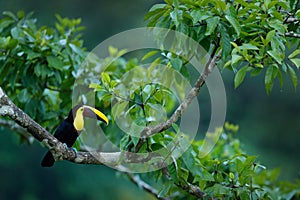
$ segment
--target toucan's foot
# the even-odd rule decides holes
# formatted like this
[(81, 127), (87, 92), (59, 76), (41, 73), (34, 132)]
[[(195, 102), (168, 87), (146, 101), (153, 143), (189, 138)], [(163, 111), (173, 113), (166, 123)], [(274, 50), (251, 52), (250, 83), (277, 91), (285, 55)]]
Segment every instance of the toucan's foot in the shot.
[(77, 156), (77, 154), (78, 152), (76, 148), (72, 147), (72, 150), (74, 151), (76, 158)]
[[(76, 157), (78, 152), (76, 148), (72, 147), (71, 148), (73, 151), (75, 155)], [(69, 148), (66, 143), (63, 143), (63, 144), (65, 147), (67, 151)]]
[(66, 143), (63, 143), (64, 146), (67, 150), (68, 148), (68, 147)]

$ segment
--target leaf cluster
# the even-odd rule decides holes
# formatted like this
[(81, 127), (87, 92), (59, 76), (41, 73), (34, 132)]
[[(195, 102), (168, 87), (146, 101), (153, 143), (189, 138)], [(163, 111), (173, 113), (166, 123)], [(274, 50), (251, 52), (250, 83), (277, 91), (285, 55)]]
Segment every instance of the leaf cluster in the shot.
[(39, 122), (52, 128), (57, 126), (60, 120), (54, 120), (52, 119), (66, 114), (65, 108), (69, 109), (71, 106), (71, 89), (74, 82), (74, 77), (72, 74), (78, 70), (86, 54), (83, 46), (83, 42), (79, 33), (82, 29), (80, 25), (81, 20), (64, 18), (58, 15), (56, 16), (57, 20), (55, 27), (49, 27), (45, 26), (39, 27), (36, 19), (30, 14), (26, 15), (21, 11), (16, 14), (9, 12), (4, 12), (0, 22), (0, 75), (1, 85), (7, 93), (26, 113)]
[[(242, 83), (247, 72), (254, 76), (264, 73), (265, 79), (265, 88), (268, 95), (271, 91), (275, 80), (277, 77), (281, 87), (283, 84), (283, 74), (289, 75), (295, 88), (297, 87), (298, 81), (295, 69), (298, 70), (300, 66), (299, 38), (286, 37), (286, 33), (299, 33), (299, 21), (300, 17), (299, 2), (282, 0), (280, 1), (262, 0), (246, 1), (227, 1), (223, 0), (207, 1), (177, 0), (166, 0), (164, 4), (157, 4), (152, 7), (145, 17), (150, 27), (161, 27), (179, 31), (199, 42), (210, 54), (213, 48), (217, 48), (222, 51), (222, 55), (218, 65), (222, 68), (227, 68), (231, 70), (235, 73), (234, 85), (237, 87)], [(292, 22), (288, 22), (290, 18), (296, 19)], [(163, 41), (164, 35), (160, 35)]]
[[(213, 150), (206, 157), (201, 157), (201, 146), (205, 140), (194, 141), (188, 149), (182, 156), (165, 169), (147, 174), (142, 176), (146, 179), (150, 180), (156, 177), (155, 185), (159, 190), (159, 197), (170, 197), (173, 199), (197, 199), (195, 196), (183, 189), (191, 185), (195, 185), (199, 187), (201, 191), (202, 199), (240, 199), (244, 200), (257, 199), (296, 199), (300, 197), (299, 180), (293, 183), (283, 182), (278, 180), (280, 170), (278, 168), (274, 169), (268, 169), (259, 163), (256, 156), (249, 156), (242, 148), (240, 142), (236, 137), (238, 126), (232, 124), (226, 123), (222, 132), (220, 139), (216, 144)], [(168, 174), (166, 176), (166, 169)]]

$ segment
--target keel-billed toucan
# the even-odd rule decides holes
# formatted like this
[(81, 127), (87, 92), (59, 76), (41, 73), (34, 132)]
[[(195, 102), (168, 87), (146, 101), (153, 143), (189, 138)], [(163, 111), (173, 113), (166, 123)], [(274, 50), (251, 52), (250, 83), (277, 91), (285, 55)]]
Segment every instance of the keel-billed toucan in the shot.
[[(61, 123), (54, 134), (54, 138), (55, 136), (60, 142), (65, 143), (68, 147), (72, 147), (75, 142), (77, 138), (80, 134), (84, 127), (84, 117), (88, 117), (100, 120), (108, 124), (108, 120), (107, 118), (103, 113), (96, 109), (92, 107), (84, 105), (78, 105), (74, 107), (73, 107), (69, 113), (68, 117)], [(41, 163), (42, 168), (43, 167), (50, 167), (54, 165), (55, 160), (51, 152), (49, 150), (44, 157)]]

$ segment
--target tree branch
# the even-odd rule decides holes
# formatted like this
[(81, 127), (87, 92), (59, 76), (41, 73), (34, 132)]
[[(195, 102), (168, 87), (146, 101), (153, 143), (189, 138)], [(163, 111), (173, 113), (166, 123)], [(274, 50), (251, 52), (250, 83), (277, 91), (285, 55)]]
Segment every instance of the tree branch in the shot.
[(289, 17), (288, 18), (287, 17), (285, 21), (284, 19), (284, 23), (291, 23), (300, 22), (300, 19), (299, 18)]
[[(124, 163), (141, 162), (141, 160), (137, 160), (132, 156), (126, 153), (123, 154), (119, 152), (110, 153), (98, 152), (81, 152), (75, 153), (72, 148), (67, 148), (51, 134), (32, 119), (12, 102), (0, 87), (0, 115), (9, 117), (26, 130), (35, 138), (46, 146), (51, 152), (56, 160), (66, 160), (80, 164), (97, 164), (101, 165), (103, 164), (111, 166), (120, 171), (125, 171), (124, 167), (119, 165), (121, 160)], [(143, 130), (142, 135), (148, 137), (156, 133), (167, 129), (171, 127), (172, 123), (176, 122), (195, 97), (197, 96), (208, 75), (212, 72), (221, 54), (221, 50), (216, 56), (216, 49), (207, 63), (203, 72), (196, 82), (194, 86), (183, 101), (178, 107), (171, 117), (167, 121), (155, 126), (147, 127)], [(158, 197), (158, 191), (143, 181), (138, 177), (131, 174), (127, 173), (131, 181), (150, 193)], [(197, 197), (202, 197), (206, 195), (196, 186), (188, 183), (185, 185), (176, 185), (180, 188)]]
[[(204, 192), (197, 186), (187, 182), (183, 183), (182, 181), (182, 183), (178, 182), (179, 183), (174, 183), (177, 187), (182, 189), (183, 190), (196, 197), (199, 198), (203, 199), (203, 198), (208, 195)], [(170, 180), (172, 179), (169, 172), (167, 168), (163, 168), (162, 171), (162, 172), (167, 179)], [(214, 199), (213, 197), (212, 199)]]
[(35, 138), (47, 147), (51, 152), (56, 160), (67, 160), (79, 164), (95, 164), (102, 165), (104, 164), (114, 168), (120, 171), (125, 171), (128, 169), (121, 164), (141, 163), (145, 163), (154, 159), (160, 159), (163, 157), (160, 155), (151, 155), (143, 157), (142, 158), (136, 155), (129, 152), (83, 152), (81, 151), (76, 153), (72, 148), (68, 148), (46, 130), (37, 123), (32, 119), (12, 102), (0, 87), (0, 115), (9, 117), (31, 134)]
[[(122, 155), (120, 152), (111, 153), (99, 152), (80, 152), (76, 153), (71, 149), (67, 148), (51, 134), (27, 115), (13, 103), (0, 87), (0, 116), (8, 116), (20, 126), (22, 127), (35, 138), (46, 146), (51, 151), (53, 155), (56, 160), (66, 160), (80, 164), (104, 164), (112, 166), (118, 169), (121, 158), (123, 163), (132, 163), (141, 161), (131, 155), (126, 153)], [(220, 51), (216, 57), (214, 51), (212, 57), (208, 62), (203, 72), (187, 96), (184, 100), (178, 107), (172, 116), (167, 121), (155, 126), (147, 127), (143, 130), (142, 137), (148, 137), (156, 133), (167, 129), (171, 127), (172, 123), (176, 122), (181, 115), (195, 97), (196, 97), (205, 81), (207, 76), (211, 73), (215, 66), (217, 60), (221, 54)], [(146, 161), (152, 158), (146, 158)], [(118, 170), (124, 170), (123, 168)]]
[(290, 37), (300, 38), (300, 34), (299, 34), (292, 32), (289, 32), (285, 33), (285, 36)]
[(169, 198), (167, 198), (157, 197), (159, 196), (159, 192), (154, 188), (142, 180), (139, 175), (134, 175), (130, 173), (126, 173), (130, 180), (136, 185), (149, 193), (153, 195), (160, 200), (169, 200)]
[[(67, 160), (75, 163), (82, 164), (104, 164), (112, 166), (116, 166), (115, 169), (123, 170), (117, 167), (121, 157), (121, 153), (117, 152), (110, 153), (98, 152), (81, 152), (75, 153), (72, 148), (67, 148), (58, 140), (46, 130), (33, 120), (13, 103), (4, 92), (0, 86), (0, 115), (10, 117), (14, 121), (20, 126), (22, 127), (36, 139), (45, 145), (51, 151), (53, 155), (56, 160)], [(132, 159), (123, 154), (122, 159), (129, 162), (132, 162)]]
[(216, 56), (214, 52), (211, 58), (208, 62), (203, 72), (196, 82), (192, 89), (189, 92), (183, 101), (178, 107), (170, 118), (166, 121), (162, 123), (155, 126), (151, 126), (145, 127), (141, 134), (142, 137), (148, 137), (156, 133), (166, 130), (172, 126), (172, 123), (176, 122), (195, 97), (197, 96), (208, 75), (212, 72), (215, 66), (217, 61), (221, 55), (221, 51), (219, 51), (219, 52)]
[(179, 186), (178, 187), (184, 190), (190, 194), (198, 198), (202, 198), (201, 199), (205, 197), (206, 195), (206, 193), (201, 190), (198, 186), (193, 185), (189, 183), (186, 183), (186, 185), (180, 184), (179, 183), (175, 185)]

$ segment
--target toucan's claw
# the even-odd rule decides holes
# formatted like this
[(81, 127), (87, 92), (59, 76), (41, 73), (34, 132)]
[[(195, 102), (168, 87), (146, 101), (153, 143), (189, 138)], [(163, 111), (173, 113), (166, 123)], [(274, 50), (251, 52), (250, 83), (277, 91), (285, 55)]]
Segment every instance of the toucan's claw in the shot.
[[(103, 121), (104, 122), (108, 125), (108, 118), (100, 111), (92, 107), (80, 104), (75, 106), (70, 110), (68, 117), (62, 122), (60, 124), (56, 131), (55, 130), (54, 137), (55, 137), (61, 142), (62, 142), (66, 150), (67, 151), (71, 153), (69, 148), (74, 144), (81, 131), (84, 129), (84, 117), (88, 117)], [(55, 161), (55, 160), (51, 152), (49, 151), (45, 156), (42, 161), (41, 165), (44, 167), (49, 167), (53, 165)], [(76, 158), (78, 154), (76, 149), (72, 148)]]
[(77, 157), (77, 153), (78, 153), (77, 149), (73, 147), (69, 148), (66, 143), (63, 143), (64, 146), (66, 150), (72, 149), (76, 157)]
[(74, 152), (76, 157), (77, 157), (77, 154), (78, 152), (76, 148), (73, 147), (71, 148)]
[(66, 143), (63, 143), (64, 146), (67, 151), (68, 147)]

